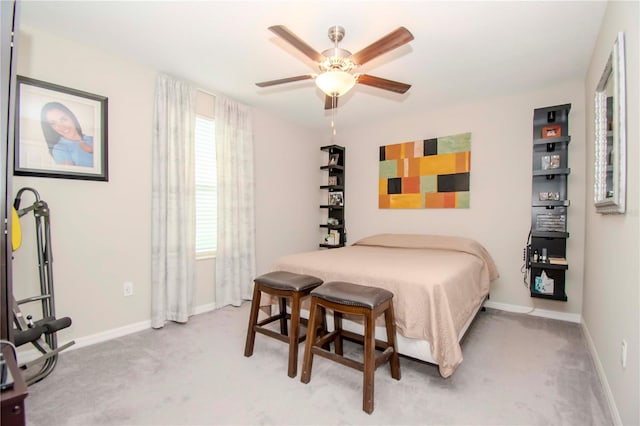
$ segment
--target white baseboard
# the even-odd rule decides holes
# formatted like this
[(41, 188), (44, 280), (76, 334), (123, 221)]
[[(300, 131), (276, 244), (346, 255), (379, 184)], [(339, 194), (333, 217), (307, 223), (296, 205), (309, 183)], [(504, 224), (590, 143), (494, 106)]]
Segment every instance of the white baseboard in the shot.
[[(75, 338), (75, 344), (66, 349), (65, 351), (78, 349), (131, 334), (151, 328), (151, 320), (146, 320), (140, 322), (82, 337)], [(37, 349), (30, 349), (18, 352), (18, 363), (23, 363), (31, 361), (38, 358), (41, 354)], [(215, 305), (213, 303), (198, 306), (194, 308), (194, 315), (205, 313), (215, 309)], [(67, 341), (58, 341), (59, 346), (67, 343)]]
[(194, 315), (196, 315), (212, 311), (216, 309), (216, 305), (214, 303), (210, 303), (210, 304), (201, 305), (194, 308)]
[(580, 314), (567, 313), (534, 308), (524, 306), (501, 303), (488, 300), (484, 302), (485, 307), (509, 312), (520, 313), (547, 318), (579, 323), (583, 322)]
[(602, 385), (605, 396), (613, 418), (614, 425), (623, 425), (623, 423), (610, 387), (602, 364), (597, 352), (593, 341), (586, 324), (582, 323), (582, 328), (587, 341), (588, 346), (594, 362), (598, 376)]

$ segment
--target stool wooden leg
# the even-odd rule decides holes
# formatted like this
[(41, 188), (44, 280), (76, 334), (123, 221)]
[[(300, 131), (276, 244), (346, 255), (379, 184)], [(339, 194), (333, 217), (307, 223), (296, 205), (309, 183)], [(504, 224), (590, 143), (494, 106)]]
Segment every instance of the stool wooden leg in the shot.
[(397, 350), (395, 324), (393, 303), (390, 299), (388, 308), (385, 311), (385, 317), (387, 337), (387, 344), (393, 348), (393, 353), (390, 360), (391, 377), (399, 381), (401, 377), (399, 357)]
[(335, 352), (338, 355), (343, 356), (343, 349), (342, 326), (342, 313), (340, 312), (334, 311), (334, 328), (337, 332), (336, 337), (334, 340)]
[(374, 405), (374, 391), (375, 369), (375, 323), (372, 312), (368, 312), (365, 316), (364, 348), (363, 395), (363, 410), (369, 414), (373, 413)]
[[(318, 311), (318, 315), (320, 315), (320, 324), (317, 328), (316, 334), (320, 337), (324, 337), (329, 332), (326, 319), (326, 308), (320, 304)], [(328, 342), (322, 346), (324, 350), (330, 351), (330, 342)]]
[(312, 347), (316, 341), (317, 323), (316, 325), (317, 317), (317, 300), (312, 295), (311, 301), (309, 319), (307, 330), (303, 360), (303, 367), (301, 377), (301, 382), (306, 384), (310, 382), (313, 360)]
[(252, 356), (254, 347), (255, 337), (256, 332), (254, 327), (257, 323), (259, 307), (260, 305), (261, 295), (260, 286), (256, 283), (254, 283), (254, 286), (252, 302), (246, 339), (244, 355), (248, 357)]
[(286, 336), (288, 335), (287, 326), (287, 315), (286, 311), (287, 303), (286, 304), (287, 299), (284, 297), (280, 297), (279, 300), (280, 313), (281, 317), (280, 322), (280, 331), (282, 335)]
[[(289, 377), (295, 377), (297, 374), (298, 350), (299, 344), (299, 337), (300, 321), (301, 297), (299, 292), (294, 292), (292, 296), (291, 311), (291, 324), (289, 338), (289, 350), (288, 373)], [(285, 324), (286, 322), (286, 316), (285, 318)]]

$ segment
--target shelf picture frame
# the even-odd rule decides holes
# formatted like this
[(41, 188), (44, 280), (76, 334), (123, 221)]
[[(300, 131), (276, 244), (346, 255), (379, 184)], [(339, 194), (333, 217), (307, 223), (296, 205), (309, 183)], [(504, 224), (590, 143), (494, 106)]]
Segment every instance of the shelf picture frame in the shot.
[(332, 191), (327, 195), (329, 195), (328, 204), (331, 206), (343, 206), (344, 204), (344, 200), (343, 191)]
[(328, 164), (329, 166), (333, 166), (338, 165), (339, 157), (339, 153), (334, 153), (329, 155), (329, 160)]
[(108, 97), (102, 96), (22, 76), (17, 76), (16, 127), (14, 145), (14, 175), (101, 181), (108, 181)]
[(544, 139), (557, 138), (561, 136), (562, 136), (561, 126), (557, 125), (552, 125), (550, 126), (546, 126), (542, 128), (542, 133), (541, 137)]

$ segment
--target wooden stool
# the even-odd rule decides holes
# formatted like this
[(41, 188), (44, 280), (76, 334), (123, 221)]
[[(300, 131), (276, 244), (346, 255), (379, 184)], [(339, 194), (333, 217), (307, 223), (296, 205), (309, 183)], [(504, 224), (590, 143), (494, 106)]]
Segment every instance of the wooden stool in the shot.
[[(371, 415), (374, 408), (374, 374), (377, 367), (388, 361), (390, 362), (391, 376), (400, 381), (400, 367), (395, 338), (395, 325), (393, 307), (393, 293), (380, 288), (364, 286), (343, 282), (328, 282), (312, 291), (307, 342), (305, 346), (301, 379), (302, 383), (308, 383), (310, 379), (314, 354), (318, 355), (363, 372), (363, 410)], [(317, 338), (316, 333), (319, 306), (323, 310), (328, 308), (334, 311), (335, 330)], [(342, 337), (364, 343), (364, 363), (358, 362), (343, 356)], [(342, 314), (354, 314), (364, 316), (364, 336), (342, 329)], [(375, 340), (375, 319), (384, 312), (385, 317), (387, 342)], [(327, 343), (334, 342), (335, 354), (323, 348)], [(376, 358), (375, 352), (376, 347), (384, 351)]]
[[(288, 376), (294, 378), (297, 372), (298, 344), (306, 339), (306, 334), (301, 337), (299, 335), (300, 323), (307, 323), (306, 319), (300, 317), (301, 300), (310, 294), (312, 290), (321, 285), (323, 281), (316, 277), (283, 271), (278, 271), (265, 274), (255, 278), (253, 296), (245, 347), (244, 355), (249, 358), (253, 353), (256, 332), (263, 334), (289, 344)], [(266, 293), (279, 298), (280, 313), (258, 322), (258, 316), (262, 291)], [(280, 321), (280, 334), (264, 327), (264, 326), (278, 320)], [(291, 314), (287, 313), (286, 306), (287, 299), (291, 299)], [(287, 331), (287, 319), (291, 320), (291, 329), (289, 334)]]

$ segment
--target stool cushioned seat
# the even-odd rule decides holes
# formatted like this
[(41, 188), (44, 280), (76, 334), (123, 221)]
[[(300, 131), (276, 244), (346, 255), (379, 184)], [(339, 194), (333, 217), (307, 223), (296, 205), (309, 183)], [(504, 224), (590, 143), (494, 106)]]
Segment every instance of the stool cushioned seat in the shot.
[(334, 281), (325, 284), (313, 290), (311, 294), (314, 296), (343, 305), (368, 307), (372, 309), (392, 298), (394, 294), (384, 289), (373, 287), (359, 285), (345, 282)]
[(276, 271), (267, 273), (255, 278), (255, 281), (261, 284), (261, 285), (280, 290), (301, 291), (316, 287), (322, 283), (322, 280), (314, 276), (298, 274), (285, 271)]

